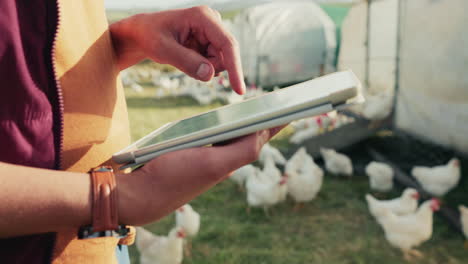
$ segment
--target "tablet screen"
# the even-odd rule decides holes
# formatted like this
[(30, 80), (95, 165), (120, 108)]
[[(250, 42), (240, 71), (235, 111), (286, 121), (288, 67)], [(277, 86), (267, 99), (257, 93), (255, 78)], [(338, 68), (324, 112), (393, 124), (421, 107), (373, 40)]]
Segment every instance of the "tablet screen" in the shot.
[(217, 127), (221, 128), (231, 124), (238, 123), (248, 119), (255, 121), (255, 116), (259, 117), (268, 113), (277, 112), (294, 101), (289, 100), (280, 97), (276, 94), (268, 94), (260, 99), (254, 100), (250, 100), (235, 104), (226, 106), (215, 111), (211, 111), (206, 113), (182, 120), (178, 121), (158, 135), (146, 142), (144, 142), (144, 145), (151, 145), (196, 133), (197, 132), (205, 130), (212, 130)]
[[(312, 107), (330, 103), (330, 100), (345, 100), (355, 95), (356, 79), (350, 77), (352, 73), (346, 72), (342, 72), (326, 76), (302, 83), (241, 102), (225, 106), (202, 114), (178, 121), (174, 122), (159, 132), (135, 143), (137, 149), (152, 145), (156, 145), (163, 142), (165, 144), (172, 141), (189, 140), (212, 135), (251, 124)], [(331, 93), (337, 93), (337, 96), (330, 96)]]

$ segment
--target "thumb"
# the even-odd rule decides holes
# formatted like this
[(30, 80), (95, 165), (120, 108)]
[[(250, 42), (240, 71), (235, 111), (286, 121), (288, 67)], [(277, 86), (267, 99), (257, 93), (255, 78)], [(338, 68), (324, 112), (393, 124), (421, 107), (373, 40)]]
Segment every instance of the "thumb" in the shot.
[(216, 171), (220, 172), (222, 175), (226, 175), (234, 170), (252, 162), (258, 159), (261, 150), (264, 144), (268, 142), (272, 135), (271, 135), (269, 130), (262, 130), (252, 134), (235, 139), (224, 145), (207, 148), (207, 153), (205, 157), (211, 156), (208, 159), (212, 161), (211, 167)]
[(168, 43), (167, 47), (164, 52), (164, 56), (163, 61), (174, 66), (188, 75), (196, 79), (203, 81), (208, 81), (212, 79), (215, 73), (215, 69), (211, 62), (200, 54), (193, 50), (189, 48), (183, 46), (174, 40), (171, 40), (172, 43)]

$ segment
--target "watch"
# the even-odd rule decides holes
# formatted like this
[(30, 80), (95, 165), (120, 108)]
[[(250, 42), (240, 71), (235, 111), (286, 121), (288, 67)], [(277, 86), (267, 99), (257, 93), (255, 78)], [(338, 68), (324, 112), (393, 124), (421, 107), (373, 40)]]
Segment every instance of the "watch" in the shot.
[(125, 225), (118, 224), (117, 198), (116, 183), (112, 167), (108, 166), (101, 166), (93, 169), (89, 172), (91, 177), (92, 193), (92, 224), (87, 226), (80, 227), (78, 234), (78, 238), (83, 239), (101, 237), (116, 237), (121, 238), (126, 236), (131, 230)]

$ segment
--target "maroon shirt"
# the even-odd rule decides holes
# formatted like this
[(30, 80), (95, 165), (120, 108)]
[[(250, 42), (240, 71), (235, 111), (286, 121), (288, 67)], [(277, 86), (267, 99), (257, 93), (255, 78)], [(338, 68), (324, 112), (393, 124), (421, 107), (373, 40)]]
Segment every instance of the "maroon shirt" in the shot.
[[(57, 89), (53, 71), (51, 51), (57, 25), (57, 1), (37, 0), (0, 0), (0, 150), (0, 161), (10, 163), (35, 167), (52, 169), (56, 168), (57, 144), (57, 121)], [(0, 263), (49, 263), (55, 238), (54, 234), (43, 234), (6, 239), (0, 239)]]

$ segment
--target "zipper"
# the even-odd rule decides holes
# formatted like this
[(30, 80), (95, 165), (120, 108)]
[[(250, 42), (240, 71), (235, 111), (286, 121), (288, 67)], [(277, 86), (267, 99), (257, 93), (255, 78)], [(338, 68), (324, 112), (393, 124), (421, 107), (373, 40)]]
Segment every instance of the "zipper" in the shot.
[(51, 56), (52, 68), (56, 89), (57, 95), (56, 93), (57, 104), (55, 112), (56, 118), (55, 117), (54, 131), (58, 136), (55, 137), (56, 159), (56, 164), (55, 166), (57, 170), (61, 170), (62, 166), (63, 138), (63, 133), (64, 119), (63, 115), (64, 111), (64, 107), (62, 87), (61, 86), (60, 81), (57, 75), (57, 63), (55, 59), (56, 51), (57, 40), (61, 21), (61, 14), (60, 5), (58, 0), (55, 1), (56, 7), (56, 27), (53, 39), (51, 52)]
[[(54, 134), (55, 160), (55, 169), (59, 171), (62, 167), (63, 136), (63, 132), (64, 120), (63, 116), (64, 110), (64, 106), (62, 89), (57, 73), (57, 64), (55, 59), (56, 51), (57, 40), (61, 21), (61, 12), (60, 7), (59, 0), (55, 0), (55, 9), (54, 9), (56, 17), (55, 30), (52, 42), (50, 57), (50, 61), (52, 65), (53, 80), (54, 80), (56, 91), (56, 105), (54, 111), (54, 119), (53, 130)], [(50, 253), (45, 263), (52, 263), (55, 249), (57, 242), (57, 233), (52, 233)]]

